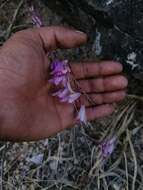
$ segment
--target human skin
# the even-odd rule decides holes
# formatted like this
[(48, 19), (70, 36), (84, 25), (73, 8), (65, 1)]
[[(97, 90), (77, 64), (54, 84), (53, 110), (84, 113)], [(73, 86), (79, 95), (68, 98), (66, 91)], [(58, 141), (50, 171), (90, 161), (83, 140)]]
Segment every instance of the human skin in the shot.
[[(73, 48), (85, 43), (88, 40), (86, 34), (63, 27), (53, 26), (55, 27), (45, 27), (37, 29), (30, 29), (19, 32), (15, 34), (4, 44), (0, 50), (0, 128), (0, 140), (21, 141), (28, 141), (37, 140), (49, 137), (61, 131), (74, 125), (75, 121), (74, 108), (73, 104), (61, 103), (56, 98), (51, 96), (50, 91), (51, 84), (48, 83), (49, 75), (48, 70), (50, 62), (47, 56), (48, 53), (59, 48)], [(82, 97), (81, 100), (86, 106), (86, 112), (88, 120), (92, 120), (110, 115), (114, 110), (114, 103), (118, 102), (124, 99), (126, 95), (127, 79), (121, 74), (122, 70), (122, 65), (112, 61), (105, 61), (100, 63), (89, 62), (79, 63), (71, 63), (71, 68), (83, 91), (88, 93), (89, 97), (93, 99), (96, 105), (91, 105), (86, 99)], [(92, 78), (96, 76), (96, 80)]]

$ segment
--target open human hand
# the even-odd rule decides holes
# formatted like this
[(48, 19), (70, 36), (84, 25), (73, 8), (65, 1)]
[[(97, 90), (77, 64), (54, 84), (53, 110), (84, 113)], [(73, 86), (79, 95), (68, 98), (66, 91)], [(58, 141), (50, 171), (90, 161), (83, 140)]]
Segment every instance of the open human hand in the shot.
[[(3, 46), (0, 50), (0, 128), (0, 140), (24, 141), (37, 140), (51, 136), (64, 129), (72, 126), (76, 122), (74, 116), (74, 106), (71, 104), (61, 103), (54, 97), (50, 93), (50, 84), (48, 83), (49, 75), (48, 70), (50, 61), (47, 57), (47, 53), (58, 48), (72, 48), (87, 42), (87, 38), (86, 34), (66, 28), (53, 26), (55, 27), (45, 27), (37, 29), (30, 29), (19, 32), (13, 35)], [(127, 80), (121, 73), (122, 71), (122, 65), (112, 61), (105, 61), (100, 63), (89, 62), (79, 63), (71, 63), (71, 68), (83, 91), (87, 93), (89, 97), (93, 99), (96, 105), (91, 105), (84, 97), (80, 97), (86, 106), (86, 112), (88, 120), (92, 120), (106, 116), (111, 114), (114, 110), (113, 104), (124, 99), (126, 94)]]

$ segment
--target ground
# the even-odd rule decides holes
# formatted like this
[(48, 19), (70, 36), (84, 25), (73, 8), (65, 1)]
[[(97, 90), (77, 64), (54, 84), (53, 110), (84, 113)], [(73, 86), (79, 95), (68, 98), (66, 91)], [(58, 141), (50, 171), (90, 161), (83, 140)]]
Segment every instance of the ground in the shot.
[[(13, 143), (7, 142), (1, 142), (0, 147), (0, 189), (13, 190), (48, 190), (72, 190), (76, 189), (87, 190), (131, 190), (143, 190), (143, 105), (143, 99), (142, 95), (143, 89), (143, 83), (128, 76), (129, 80), (129, 86), (128, 97), (122, 104), (118, 105), (115, 113), (110, 117), (92, 123), (85, 127), (76, 126), (72, 129), (63, 132), (52, 138), (36, 142)], [(32, 27), (31, 18), (29, 14), (29, 10), (24, 0), (21, 1), (17, 0), (0, 0), (0, 44), (2, 45), (7, 38), (14, 32), (27, 28)], [(63, 58), (67, 58), (71, 60), (92, 59), (96, 59), (94, 51), (90, 50), (88, 44), (87, 46), (73, 50), (58, 52), (59, 57)], [(36, 6), (38, 7), (41, 14), (46, 25), (66, 25), (61, 18), (53, 13), (47, 8), (37, 1)], [(103, 140), (105, 141), (111, 139), (112, 137), (116, 137), (115, 148), (113, 154), (105, 160), (101, 156), (101, 152), (99, 145)]]

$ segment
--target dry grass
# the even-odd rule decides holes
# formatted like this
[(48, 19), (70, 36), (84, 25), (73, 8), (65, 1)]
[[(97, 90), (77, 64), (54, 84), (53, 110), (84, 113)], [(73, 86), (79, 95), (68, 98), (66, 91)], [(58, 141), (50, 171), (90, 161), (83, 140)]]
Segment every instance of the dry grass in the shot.
[[(1, 143), (0, 150), (0, 189), (13, 190), (33, 190), (37, 189), (48, 190), (81, 190), (143, 190), (143, 154), (142, 150), (143, 144), (143, 114), (142, 105), (143, 97), (136, 95), (128, 95), (128, 98), (117, 108), (115, 113), (109, 118), (92, 123), (85, 127), (77, 126), (70, 130), (65, 131), (52, 138), (37, 142), (26, 143)], [(29, 17), (27, 16), (28, 10), (24, 0), (18, 1), (1, 1), (0, 8), (0, 43), (2, 44), (11, 34), (13, 32), (32, 26)], [(111, 157), (105, 160), (101, 157), (101, 153), (98, 144), (104, 140), (109, 139), (114, 136), (117, 138), (116, 147)], [(42, 12), (48, 25), (61, 23), (61, 18), (58, 17), (45, 8), (39, 3)], [(88, 54), (89, 51), (85, 48), (84, 48), (77, 52), (83, 52), (75, 56), (75, 50), (60, 53), (60, 57), (68, 56), (72, 59), (79, 59), (85, 57), (93, 57), (93, 54)], [(32, 156), (43, 154), (43, 161), (38, 164), (35, 164), (29, 160)], [(133, 93), (132, 89), (130, 93)]]

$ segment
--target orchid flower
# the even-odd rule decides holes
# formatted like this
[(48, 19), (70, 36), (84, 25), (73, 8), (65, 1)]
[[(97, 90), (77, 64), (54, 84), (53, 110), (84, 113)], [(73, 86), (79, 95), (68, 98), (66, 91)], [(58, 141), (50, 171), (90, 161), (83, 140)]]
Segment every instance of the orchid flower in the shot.
[(112, 153), (114, 151), (116, 138), (114, 137), (109, 140), (104, 141), (103, 143), (98, 146), (100, 147), (102, 154), (102, 156), (105, 158), (109, 157)]
[(63, 61), (54, 61), (51, 65), (51, 73), (50, 73), (52, 78), (48, 81), (51, 83), (55, 84), (56, 86), (60, 84), (64, 85), (62, 86), (66, 86), (66, 85), (68, 81), (68, 74), (70, 73), (70, 69), (67, 63), (67, 60)]
[(63, 89), (62, 89), (52, 94), (52, 96), (56, 96), (60, 98), (62, 98), (66, 97), (69, 92), (70, 91), (66, 88), (65, 88)]
[(54, 61), (51, 65), (51, 71), (52, 69), (51, 75), (54, 75), (59, 76), (64, 75), (71, 72), (69, 67), (67, 63), (69, 62), (66, 60), (63, 61)]
[(67, 89), (69, 88), (64, 88), (66, 89), (61, 89), (58, 91), (52, 94), (54, 96), (60, 97), (59, 98), (61, 102), (63, 102), (72, 103), (76, 101), (81, 95), (81, 93), (77, 92), (69, 93), (71, 92)]

